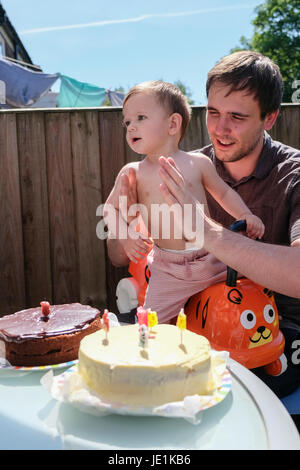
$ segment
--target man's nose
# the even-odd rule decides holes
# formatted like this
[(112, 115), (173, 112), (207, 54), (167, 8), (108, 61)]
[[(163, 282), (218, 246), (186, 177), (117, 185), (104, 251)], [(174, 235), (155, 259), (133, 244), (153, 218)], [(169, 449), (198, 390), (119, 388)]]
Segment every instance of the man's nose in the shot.
[(225, 117), (220, 117), (217, 122), (216, 125), (215, 132), (221, 135), (230, 133), (231, 130), (229, 120)]

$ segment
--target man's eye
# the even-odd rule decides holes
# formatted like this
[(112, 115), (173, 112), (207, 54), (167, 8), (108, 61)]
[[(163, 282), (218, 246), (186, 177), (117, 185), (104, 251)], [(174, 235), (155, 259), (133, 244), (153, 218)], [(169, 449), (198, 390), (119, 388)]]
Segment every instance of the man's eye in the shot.
[(233, 119), (235, 120), (239, 120), (239, 121), (243, 120), (243, 117), (238, 115), (232, 115)]
[(138, 118), (139, 121), (146, 119), (146, 116), (142, 115), (139, 115)]
[(123, 121), (123, 126), (127, 128), (130, 124), (130, 121)]
[(216, 117), (218, 115), (217, 111), (209, 110), (208, 109), (208, 114), (211, 116)]

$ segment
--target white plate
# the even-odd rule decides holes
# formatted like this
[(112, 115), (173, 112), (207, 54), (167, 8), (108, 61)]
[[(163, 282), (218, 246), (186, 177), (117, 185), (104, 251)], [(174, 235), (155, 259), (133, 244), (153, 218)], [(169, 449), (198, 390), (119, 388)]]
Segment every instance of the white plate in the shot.
[(144, 407), (134, 408), (119, 404), (103, 400), (99, 395), (91, 391), (85, 384), (77, 372), (77, 365), (68, 369), (61, 374), (55, 377), (49, 376), (50, 372), (43, 376), (41, 382), (44, 386), (56, 400), (67, 403), (84, 412), (97, 416), (103, 416), (109, 414), (129, 415), (138, 416), (160, 416), (172, 418), (184, 418), (190, 421), (194, 424), (198, 424), (202, 418), (197, 416), (198, 412), (214, 406), (223, 401), (231, 390), (232, 384), (232, 380), (230, 372), (226, 368), (220, 375), (220, 386), (209, 396), (204, 396), (196, 395), (187, 397), (181, 402), (168, 403), (157, 407)]

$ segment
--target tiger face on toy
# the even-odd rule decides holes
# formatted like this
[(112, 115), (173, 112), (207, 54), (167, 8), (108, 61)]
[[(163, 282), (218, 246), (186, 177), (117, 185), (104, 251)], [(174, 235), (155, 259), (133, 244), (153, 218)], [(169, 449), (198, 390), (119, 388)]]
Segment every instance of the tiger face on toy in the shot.
[(242, 278), (237, 281), (234, 288), (222, 283), (212, 286), (191, 298), (185, 306), (185, 312), (187, 316), (187, 328), (199, 334), (206, 336), (214, 349), (229, 351), (231, 356), (248, 367), (257, 367), (276, 359), (283, 352), (284, 340), (279, 328), (279, 318), (273, 292), (246, 279)]

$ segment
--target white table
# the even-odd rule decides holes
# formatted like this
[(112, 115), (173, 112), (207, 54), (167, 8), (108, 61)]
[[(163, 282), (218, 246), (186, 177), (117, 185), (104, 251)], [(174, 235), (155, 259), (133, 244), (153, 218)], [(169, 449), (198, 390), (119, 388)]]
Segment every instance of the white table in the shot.
[(232, 378), (232, 390), (221, 403), (204, 411), (201, 423), (195, 426), (182, 419), (172, 419), (157, 417), (129, 417), (113, 415), (99, 418), (81, 412), (68, 405), (56, 402), (40, 384), (40, 380), (45, 372), (34, 372), (24, 375), (14, 370), (9, 373), (0, 370), (0, 449), (104, 449), (112, 451), (121, 450), (151, 450), (234, 449), (300, 449), (300, 440), (298, 432), (291, 418), (280, 401), (266, 385), (241, 365), (231, 360), (230, 367)]

